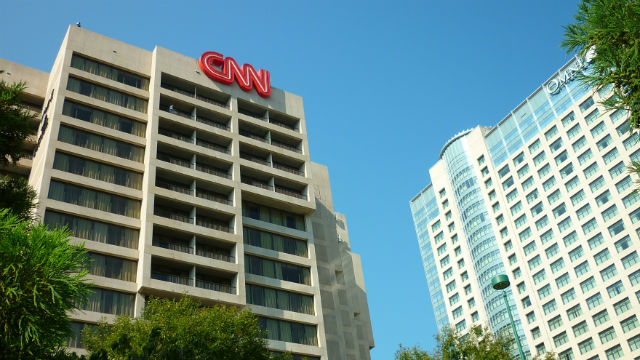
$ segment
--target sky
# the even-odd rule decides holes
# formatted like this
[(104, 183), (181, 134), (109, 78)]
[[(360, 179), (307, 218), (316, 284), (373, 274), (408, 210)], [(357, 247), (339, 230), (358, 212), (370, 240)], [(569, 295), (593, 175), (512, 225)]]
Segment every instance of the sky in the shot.
[(494, 1), (295, 1), (119, 1), (52, 1), (4, 0), (2, 8), (0, 57), (49, 72), (68, 25), (80, 21), (85, 28), (152, 51), (156, 45), (196, 58), (206, 51), (216, 51), (270, 72), (272, 86), (303, 96), (312, 161), (329, 166), (335, 209), (347, 215), (352, 251), (361, 254), (376, 347), (371, 352), (373, 360), (393, 359), (399, 344), (433, 349), (436, 329), (408, 201), (428, 184), (428, 169), (437, 161), (442, 145), (455, 134), (478, 125), (496, 125), (570, 58), (560, 46), (564, 26), (572, 21), (578, 0)]

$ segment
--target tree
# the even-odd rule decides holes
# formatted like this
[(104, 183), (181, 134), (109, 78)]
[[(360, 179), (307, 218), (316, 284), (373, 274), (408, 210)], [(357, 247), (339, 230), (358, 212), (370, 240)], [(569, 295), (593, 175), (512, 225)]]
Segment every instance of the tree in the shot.
[[(468, 333), (462, 336), (454, 330), (450, 328), (446, 328), (436, 336), (437, 345), (435, 351), (431, 354), (417, 347), (407, 348), (400, 346), (395, 355), (395, 360), (511, 360), (515, 358), (513, 355), (513, 347), (514, 339), (505, 333), (495, 335), (487, 329), (475, 324), (469, 329)], [(554, 353), (547, 353), (543, 360), (550, 360), (555, 359)]]
[(189, 297), (184, 296), (178, 300), (172, 300), (152, 298), (148, 299), (141, 317), (133, 319), (127, 316), (119, 316), (113, 324), (100, 323), (97, 327), (86, 329), (83, 335), (83, 343), (91, 355), (90, 359), (102, 360), (147, 359), (161, 360), (176, 359), (255, 360), (274, 359), (266, 346), (263, 334), (253, 314), (247, 310), (240, 311), (233, 307), (220, 306), (204, 307)]
[(10, 85), (0, 80), (0, 165), (7, 165), (11, 163), (15, 164), (23, 155), (24, 143), (27, 137), (35, 133), (33, 122), (31, 120), (34, 115), (21, 104), (22, 95), (25, 88), (25, 83), (16, 83)]
[(591, 68), (588, 74), (582, 75), (582, 80), (597, 89), (613, 84), (614, 94), (605, 104), (612, 108), (627, 110), (631, 112), (629, 122), (631, 129), (638, 129), (640, 124), (640, 3), (636, 0), (582, 0), (578, 7), (578, 12), (574, 17), (576, 22), (565, 26), (565, 38), (562, 42), (562, 46), (570, 53), (576, 52), (584, 56), (591, 50)]
[(28, 184), (25, 178), (14, 176), (6, 176), (0, 179), (0, 209), (9, 209), (13, 214), (22, 219), (26, 220), (31, 218), (31, 212), (35, 205), (34, 201), (36, 197), (36, 193), (34, 189), (28, 185)]
[(40, 359), (50, 357), (71, 333), (66, 312), (86, 300), (89, 293), (89, 285), (84, 278), (87, 273), (88, 259), (82, 246), (69, 244), (69, 232), (65, 229), (48, 230), (45, 225), (32, 223), (18, 218), (7, 210), (1, 210), (0, 215), (0, 295), (0, 359)]

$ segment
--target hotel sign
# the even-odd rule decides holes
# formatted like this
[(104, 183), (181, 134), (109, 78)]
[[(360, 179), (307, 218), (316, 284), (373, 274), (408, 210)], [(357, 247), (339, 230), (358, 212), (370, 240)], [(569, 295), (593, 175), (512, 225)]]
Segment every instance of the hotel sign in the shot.
[(215, 81), (228, 85), (232, 84), (235, 80), (243, 91), (248, 92), (254, 87), (259, 95), (264, 98), (269, 97), (271, 92), (269, 71), (262, 69), (257, 71), (249, 64), (238, 65), (234, 59), (230, 57), (224, 57), (219, 53), (210, 51), (203, 53), (199, 60), (199, 65), (203, 72), (210, 78)]
[(595, 55), (595, 50), (596, 49), (592, 48), (585, 54), (584, 59), (576, 58), (575, 63), (570, 66), (560, 73), (560, 75), (553, 79), (543, 86), (546, 92), (553, 95), (557, 94), (560, 92), (564, 85), (574, 80), (576, 76), (579, 72), (583, 72), (589, 65), (593, 59)]

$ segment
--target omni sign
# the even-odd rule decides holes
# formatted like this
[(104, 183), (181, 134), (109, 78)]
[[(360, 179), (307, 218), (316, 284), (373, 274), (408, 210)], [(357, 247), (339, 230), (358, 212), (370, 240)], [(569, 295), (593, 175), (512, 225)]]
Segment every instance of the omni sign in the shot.
[(559, 93), (564, 85), (574, 80), (576, 76), (579, 72), (583, 72), (589, 65), (593, 59), (596, 54), (594, 46), (587, 51), (584, 57), (584, 59), (576, 58), (575, 63), (570, 66), (566, 69), (557, 77), (549, 81), (544, 87), (545, 91), (550, 94), (554, 95)]
[(259, 95), (264, 98), (269, 97), (271, 92), (269, 71), (262, 69), (256, 71), (251, 65), (247, 64), (239, 66), (233, 58), (229, 57), (224, 58), (222, 54), (210, 51), (202, 54), (199, 60), (199, 65), (203, 72), (210, 78), (215, 81), (228, 85), (232, 84), (235, 80), (243, 91), (248, 92), (254, 87)]

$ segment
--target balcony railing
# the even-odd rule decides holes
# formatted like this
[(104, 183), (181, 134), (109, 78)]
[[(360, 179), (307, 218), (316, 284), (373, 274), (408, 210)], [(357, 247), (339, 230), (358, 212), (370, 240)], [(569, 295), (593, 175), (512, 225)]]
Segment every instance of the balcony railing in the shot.
[(255, 118), (260, 120), (265, 121), (265, 116), (263, 113), (262, 115), (245, 109), (240, 108), (239, 110), (238, 108), (238, 112), (244, 115)]
[(194, 142), (192, 138), (184, 135), (161, 128), (159, 128), (158, 131), (159, 134), (183, 141), (185, 142), (192, 143)]
[(241, 130), (240, 133), (240, 135), (253, 139), (263, 142), (268, 143), (267, 139), (265, 138), (247, 131)]
[(208, 119), (200, 117), (198, 117), (197, 116), (196, 121), (202, 123), (221, 129), (229, 131), (229, 126), (225, 124), (222, 124), (218, 122)]
[(229, 108), (228, 107), (227, 103), (223, 103), (223, 102), (206, 97), (200, 95), (196, 95), (196, 98), (199, 100), (212, 104), (225, 108)]
[(231, 200), (224, 196), (216, 193), (200, 189), (197, 189), (196, 194), (197, 197), (229, 205), (233, 204)]
[(199, 147), (200, 146), (220, 152), (229, 154), (230, 152), (228, 148), (220, 145), (203, 140), (197, 138), (196, 143)]
[(201, 278), (196, 278), (196, 287), (211, 290), (228, 293), (231, 294), (235, 294), (235, 287), (229, 284), (216, 282), (208, 280)]
[(306, 196), (296, 191), (286, 188), (276, 186), (275, 189), (276, 192), (279, 193), (291, 196), (296, 197), (300, 199), (306, 199)]
[(196, 170), (210, 174), (229, 179), (231, 179), (231, 175), (227, 172), (225, 170), (219, 169), (206, 165), (200, 164), (202, 163), (197, 163), (196, 166)]
[(304, 172), (300, 170), (293, 167), (288, 166), (277, 163), (274, 162), (273, 165), (274, 168), (289, 172), (290, 173), (302, 176), (304, 176)]
[(193, 195), (193, 189), (192, 189), (187, 186), (180, 184), (170, 182), (156, 179), (156, 186), (159, 187), (166, 189), (184, 194), (191, 195)]
[(227, 108), (227, 104), (210, 98), (199, 95), (197, 95), (193, 92), (192, 92), (185, 90), (179, 88), (168, 84), (161, 84), (161, 87), (174, 92), (203, 101), (225, 108)]
[(222, 222), (202, 217), (198, 217), (196, 220), (196, 224), (199, 226), (230, 233), (229, 225)]
[(177, 211), (159, 207), (154, 208), (154, 214), (158, 216), (170, 219), (187, 223), (193, 224), (193, 219), (188, 213), (180, 212), (175, 212)]
[(181, 252), (190, 254), (194, 254), (194, 248), (191, 246), (184, 242), (171, 239), (163, 237), (154, 236), (153, 238), (152, 245), (155, 246), (167, 249)]
[(294, 146), (283, 143), (276, 141), (272, 140), (271, 143), (271, 144), (275, 146), (299, 153), (302, 153), (302, 150)]
[(154, 279), (173, 283), (182, 285), (193, 286), (193, 281), (188, 275), (184, 274), (174, 274), (169, 272), (158, 270), (152, 270), (151, 274), (151, 278)]
[(258, 180), (250, 179), (246, 178), (242, 178), (241, 182), (246, 184), (262, 188), (268, 190), (272, 191), (274, 190), (273, 186), (269, 185), (268, 184)]
[(157, 155), (157, 159), (163, 161), (173, 164), (189, 168), (192, 168), (191, 162), (187, 160), (180, 158), (175, 157), (164, 153), (159, 152)]
[(298, 131), (298, 129), (294, 126), (282, 122), (276, 121), (274, 121), (270, 119), (270, 123), (281, 127), (289, 129), (294, 131)]
[(269, 161), (265, 160), (265, 159), (254, 156), (253, 155), (242, 152), (240, 154), (240, 158), (248, 160), (268, 166), (270, 165)]
[(205, 246), (198, 245), (196, 249), (196, 255), (209, 258), (223, 261), (227, 262), (234, 263), (235, 261), (234, 257), (230, 256), (228, 251), (220, 249), (212, 248)]

